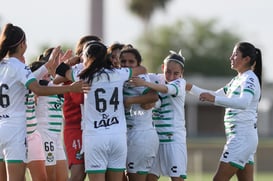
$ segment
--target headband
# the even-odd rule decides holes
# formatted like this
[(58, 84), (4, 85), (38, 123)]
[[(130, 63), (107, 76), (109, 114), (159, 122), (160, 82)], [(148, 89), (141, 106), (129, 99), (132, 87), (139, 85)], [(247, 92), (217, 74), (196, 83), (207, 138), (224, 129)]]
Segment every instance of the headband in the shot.
[[(170, 61), (174, 61), (178, 63), (179, 64), (184, 68), (184, 65), (185, 59), (182, 55), (182, 53), (180, 49), (178, 53), (177, 53), (174, 51), (172, 50), (168, 51), (172, 54), (170, 55), (169, 56), (165, 58), (163, 62), (166, 63)], [(175, 55), (180, 57), (182, 60), (176, 59), (173, 57), (171, 57), (171, 55)]]

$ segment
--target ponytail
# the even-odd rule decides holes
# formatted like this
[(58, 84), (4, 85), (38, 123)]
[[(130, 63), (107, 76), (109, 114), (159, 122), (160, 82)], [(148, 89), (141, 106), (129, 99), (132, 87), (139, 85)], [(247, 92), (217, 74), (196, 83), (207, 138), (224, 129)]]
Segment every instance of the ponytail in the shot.
[(111, 69), (111, 64), (110, 66), (107, 62), (106, 56), (107, 52), (107, 48), (103, 43), (96, 41), (90, 41), (85, 44), (83, 50), (83, 56), (84, 56), (88, 59), (93, 59), (93, 60), (92, 64), (88, 67), (87, 67), (77, 76), (81, 77), (79, 78), (86, 81), (89, 83), (91, 83), (94, 77), (95, 73), (104, 73), (106, 72), (100, 70), (104, 69), (102, 68)]
[(256, 75), (258, 78), (260, 85), (261, 89), (262, 87), (262, 57), (260, 49), (256, 48), (256, 56), (254, 70), (253, 70)]
[(0, 61), (2, 61), (6, 56), (9, 50), (7, 47), (0, 45)]

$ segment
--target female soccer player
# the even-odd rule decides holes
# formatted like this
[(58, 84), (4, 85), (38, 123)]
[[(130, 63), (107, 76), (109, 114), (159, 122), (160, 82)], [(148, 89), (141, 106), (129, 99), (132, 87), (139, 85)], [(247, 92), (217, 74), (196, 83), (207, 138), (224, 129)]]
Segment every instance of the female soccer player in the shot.
[(158, 180), (159, 176), (170, 176), (172, 181), (182, 181), (186, 178), (187, 160), (186, 138), (186, 134), (184, 108), (185, 96), (186, 92), (185, 89), (186, 83), (183, 77), (185, 59), (180, 52), (178, 53), (171, 51), (169, 55), (164, 60), (162, 66), (163, 74), (152, 74), (150, 75), (152, 82), (145, 81), (139, 78), (132, 78), (131, 83), (136, 86), (145, 86), (150, 88), (159, 92), (161, 103), (160, 107), (154, 110), (153, 120), (159, 137), (159, 148), (157, 156), (148, 176), (147, 180), (152, 181)]
[[(26, 145), (26, 116), (25, 95), (28, 93), (27, 88), (39, 95), (45, 95), (60, 94), (72, 91), (80, 92), (82, 89), (81, 83), (77, 83), (69, 86), (51, 87), (40, 86), (29, 68), (24, 63), (24, 54), (27, 48), (26, 40), (26, 36), (23, 30), (19, 27), (9, 23), (4, 26), (1, 32), (0, 39), (0, 115), (0, 178), (4, 180), (8, 179), (11, 181), (23, 181), (25, 177)], [(60, 51), (60, 46), (53, 51), (51, 58), (56, 60)]]
[(194, 94), (199, 96), (200, 100), (210, 102), (218, 106), (222, 106), (226, 108), (224, 119), (225, 132), (227, 140), (222, 154), (218, 168), (213, 180), (216, 181), (226, 181), (230, 180), (232, 176), (236, 174), (238, 180), (244, 180), (253, 181), (253, 169), (254, 157), (258, 143), (258, 136), (256, 123), (257, 121), (257, 112), (259, 100), (261, 99), (262, 71), (262, 58), (260, 50), (250, 43), (246, 42), (240, 42), (236, 44), (230, 57), (231, 69), (237, 71), (237, 76), (232, 79), (226, 86), (214, 92), (212, 91), (201, 89), (187, 82), (187, 90)]

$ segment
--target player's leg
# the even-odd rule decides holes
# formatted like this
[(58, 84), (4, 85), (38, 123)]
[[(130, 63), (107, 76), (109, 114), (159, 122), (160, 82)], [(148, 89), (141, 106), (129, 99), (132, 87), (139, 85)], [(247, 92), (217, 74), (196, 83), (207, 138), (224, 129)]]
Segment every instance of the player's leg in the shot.
[(239, 169), (235, 167), (230, 165), (229, 163), (221, 162), (220, 163), (216, 172), (213, 178), (213, 181), (229, 181), (233, 175), (235, 175), (238, 170)]
[(6, 180), (7, 177), (6, 172), (6, 166), (4, 161), (2, 160), (4, 159), (0, 159), (0, 178), (3, 178), (1, 179)]
[(13, 161), (9, 162), (8, 160), (7, 165), (7, 176), (9, 179), (9, 181), (24, 181), (25, 179), (25, 172), (26, 164), (24, 162), (14, 163)]
[(253, 164), (246, 164), (243, 170), (238, 170), (236, 174), (239, 181), (253, 181), (254, 179), (254, 168)]

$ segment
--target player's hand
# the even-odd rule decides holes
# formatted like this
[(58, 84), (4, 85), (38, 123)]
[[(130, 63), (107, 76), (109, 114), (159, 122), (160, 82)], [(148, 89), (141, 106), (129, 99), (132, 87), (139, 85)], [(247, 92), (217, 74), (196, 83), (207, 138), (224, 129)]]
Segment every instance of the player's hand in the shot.
[(201, 101), (205, 101), (214, 103), (215, 101), (215, 96), (209, 93), (205, 92), (206, 93), (201, 93), (199, 99)]

